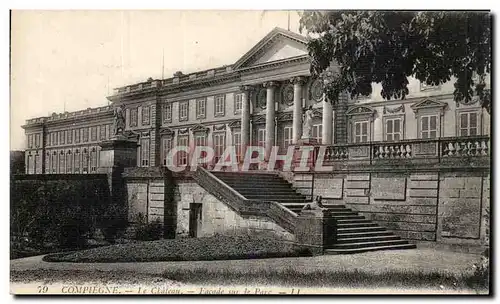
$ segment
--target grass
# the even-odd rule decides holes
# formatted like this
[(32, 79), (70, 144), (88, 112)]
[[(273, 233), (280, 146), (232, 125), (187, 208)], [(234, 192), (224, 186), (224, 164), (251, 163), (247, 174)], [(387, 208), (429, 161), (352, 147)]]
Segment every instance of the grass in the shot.
[(270, 237), (244, 235), (246, 236), (218, 236), (202, 238), (177, 239), (140, 242), (114, 245), (74, 252), (53, 254), (45, 256), (43, 260), (49, 262), (102, 263), (125, 262), (146, 262), (169, 261), (227, 260), (236, 259), (253, 259), (279, 257), (307, 256), (311, 254), (299, 246)]
[(167, 279), (191, 284), (230, 285), (301, 287), (313, 287), (317, 288), (326, 287), (361, 288), (368, 288), (372, 289), (383, 288), (408, 289), (437, 289), (456, 290), (471, 289), (479, 293), (485, 293), (488, 289), (488, 285), (483, 278), (473, 274), (457, 274), (442, 272), (427, 272), (406, 270), (396, 271), (386, 271), (379, 273), (373, 273), (357, 270), (319, 270), (305, 273), (291, 266), (286, 269), (277, 270), (271, 268), (265, 269), (238, 271), (224, 269), (220, 270), (194, 269), (182, 270), (178, 269), (165, 271), (162, 276)]

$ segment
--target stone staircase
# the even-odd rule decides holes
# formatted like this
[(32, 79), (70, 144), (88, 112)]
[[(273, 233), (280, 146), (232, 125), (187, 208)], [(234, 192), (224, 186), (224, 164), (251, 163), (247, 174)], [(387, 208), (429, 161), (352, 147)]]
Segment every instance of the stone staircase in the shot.
[[(342, 254), (381, 250), (400, 249), (413, 249), (417, 246), (409, 243), (393, 233), (376, 224), (343, 205), (324, 205), (328, 208), (331, 215), (336, 221), (336, 239), (335, 244), (326, 249), (324, 253), (333, 254)], [(258, 200), (276, 201), (293, 212), (299, 214), (306, 203), (306, 197), (298, 192), (293, 188), (292, 184), (276, 174), (264, 173), (243, 173), (221, 172), (212, 172), (214, 175), (247, 199)]]

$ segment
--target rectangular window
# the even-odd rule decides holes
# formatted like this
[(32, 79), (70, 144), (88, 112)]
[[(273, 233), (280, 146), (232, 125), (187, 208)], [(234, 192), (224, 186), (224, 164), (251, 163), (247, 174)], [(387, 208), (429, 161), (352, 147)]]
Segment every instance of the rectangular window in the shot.
[(68, 130), (67, 133), (67, 142), (68, 144), (72, 144), (73, 142), (73, 130)]
[(172, 147), (172, 138), (170, 137), (166, 137), (162, 138), (162, 154), (163, 166), (171, 165), (173, 164), (172, 161), (171, 157), (168, 157), (168, 153), (171, 151)]
[(188, 101), (183, 101), (185, 102), (179, 102), (179, 121), (187, 121), (188, 119)]
[(80, 169), (81, 163), (80, 158), (81, 156), (79, 150), (76, 150), (74, 158), (74, 172), (76, 173), (80, 173)]
[(172, 120), (172, 103), (166, 103), (168, 104), (164, 104), (163, 109), (163, 122), (166, 123), (170, 123)]
[(136, 127), (138, 122), (138, 108), (132, 108), (130, 109), (130, 113), (129, 126), (132, 127)]
[(41, 171), (41, 163), (40, 156), (37, 151), (35, 155), (35, 174), (39, 174), (43, 173)]
[(225, 97), (224, 95), (220, 95), (215, 97), (215, 108), (214, 112), (215, 116), (224, 116), (225, 114)]
[(234, 107), (235, 113), (237, 113), (241, 111), (242, 109), (243, 93), (238, 93), (240, 94), (235, 94), (235, 102)]
[(72, 173), (72, 156), (71, 151), (68, 151), (67, 155), (66, 153), (66, 173)]
[(106, 138), (106, 131), (107, 125), (101, 125), (100, 128), (100, 140), (105, 140)]
[(57, 138), (57, 134), (56, 132), (52, 132), (51, 135), (51, 142), (53, 146), (59, 145), (58, 144)]
[[(187, 151), (181, 150), (177, 152), (177, 161), (178, 165), (182, 166), (187, 165), (188, 159), (188, 153), (186, 152)], [(179, 136), (178, 139), (178, 147), (189, 147), (189, 137), (187, 136)]]
[(432, 115), (428, 116), (422, 116), (421, 119), (421, 126), (420, 131), (422, 140), (423, 139), (433, 139), (437, 138), (437, 115)]
[(149, 138), (142, 138), (140, 144), (140, 166), (143, 167), (147, 167), (149, 166), (150, 150), (150, 142)]
[(112, 130), (112, 126), (113, 125), (110, 124), (106, 125), (106, 139), (109, 139), (110, 138), (112, 134), (111, 135)]
[(206, 137), (207, 137), (205, 133), (199, 133), (194, 135), (195, 137), (195, 146), (197, 147), (201, 147), (206, 146)]
[(142, 125), (149, 125), (150, 123), (150, 106), (144, 106), (142, 109)]
[(232, 139), (234, 148), (235, 146), (235, 151), (236, 157), (238, 162), (240, 162), (242, 158), (241, 136), (241, 132), (239, 131), (233, 131), (233, 135)]
[(93, 142), (97, 141), (97, 126), (93, 126), (92, 128), (91, 126), (91, 141)]
[(28, 148), (33, 148), (33, 134), (29, 134), (31, 135), (28, 135)]
[(65, 135), (66, 131), (60, 131), (59, 134), (59, 143), (62, 145), (66, 144), (65, 143)]
[(76, 129), (75, 132), (75, 143), (80, 143), (81, 131), (81, 129)]
[(289, 145), (293, 144), (292, 143), (293, 138), (292, 131), (292, 127), (284, 127), (284, 133), (283, 137), (284, 141), (283, 147), (286, 151), (288, 149)]
[(90, 154), (91, 172), (94, 173), (96, 172), (97, 168), (97, 152), (95, 148), (93, 148)]
[(469, 112), (467, 113), (460, 113), (459, 132), (459, 136), (474, 136), (479, 134), (478, 129), (478, 114), (475, 112)]
[(66, 167), (65, 162), (65, 156), (63, 151), (62, 150), (59, 154), (59, 173), (64, 175)]
[(225, 148), (225, 133), (215, 133), (213, 134), (214, 154), (214, 162), (217, 163), (223, 155)]
[(82, 154), (82, 161), (81, 165), (82, 169), (82, 173), (86, 174), (87, 172), (88, 174), (89, 160), (89, 154), (87, 150), (85, 148)]
[(354, 137), (354, 142), (357, 143), (368, 142), (368, 121), (363, 121), (359, 122), (355, 122), (354, 125), (354, 133), (353, 131)]
[(88, 142), (89, 140), (89, 128), (87, 127), (85, 128), (83, 128), (82, 131), (83, 134), (82, 135), (83, 142)]
[(51, 157), (52, 173), (55, 174), (57, 173), (57, 163), (58, 165), (57, 158), (57, 153), (55, 152), (54, 151)]
[(33, 158), (31, 154), (31, 152), (28, 153), (30, 153), (27, 158), (27, 174), (34, 174), (34, 170), (33, 169), (34, 165), (33, 162)]
[(40, 143), (41, 145), (40, 141), (41, 137), (40, 133), (36, 133), (38, 134), (35, 134), (35, 147), (38, 147), (36, 148), (40, 147)]
[(312, 132), (312, 136), (317, 142), (321, 144), (322, 142), (322, 124), (315, 124), (317, 125), (313, 125)]
[(402, 119), (400, 118), (389, 118), (391, 119), (386, 119), (385, 129), (386, 135), (385, 137), (387, 141), (398, 141), (402, 139), (403, 139), (402, 132)]
[(204, 118), (206, 117), (206, 99), (199, 99), (197, 100), (196, 101), (196, 115), (197, 119)]
[(264, 129), (258, 129), (257, 144), (258, 146), (265, 147), (266, 135), (266, 130)]

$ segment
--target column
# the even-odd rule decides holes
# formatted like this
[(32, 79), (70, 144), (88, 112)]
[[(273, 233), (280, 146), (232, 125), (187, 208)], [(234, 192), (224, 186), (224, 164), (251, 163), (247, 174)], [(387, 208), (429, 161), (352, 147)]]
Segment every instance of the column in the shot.
[(252, 89), (252, 86), (243, 86), (239, 88), (242, 92), (242, 100), (241, 123), (241, 152), (244, 157), (246, 152), (246, 148), (250, 145), (250, 100), (249, 96)]
[(294, 98), (293, 118), (292, 141), (295, 145), (300, 138), (301, 138), (302, 134), (302, 87), (305, 82), (305, 77), (295, 77), (290, 80), (294, 86)]
[(266, 96), (266, 130), (265, 153), (265, 160), (268, 160), (273, 146), (275, 142), (275, 101), (274, 96), (275, 92), (275, 88), (277, 84), (276, 82), (267, 82), (262, 85), (267, 89)]
[(322, 144), (325, 145), (331, 145), (332, 143), (333, 125), (333, 108), (331, 102), (326, 98), (326, 94), (323, 94), (322, 109), (323, 113), (322, 120)]

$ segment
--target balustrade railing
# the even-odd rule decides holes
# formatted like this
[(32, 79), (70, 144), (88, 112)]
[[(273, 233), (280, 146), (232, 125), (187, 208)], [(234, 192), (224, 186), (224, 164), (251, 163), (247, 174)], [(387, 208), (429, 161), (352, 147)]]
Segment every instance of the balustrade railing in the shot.
[(324, 149), (323, 162), (325, 164), (339, 163), (345, 161), (366, 161), (375, 162), (381, 160), (430, 159), (434, 159), (439, 162), (446, 158), (471, 157), (483, 157), (490, 156), (490, 136), (471, 136), (469, 137), (448, 137), (436, 139), (422, 139), (406, 140), (394, 142), (374, 142), (354, 144), (346, 144), (327, 146), (317, 146), (316, 150)]

